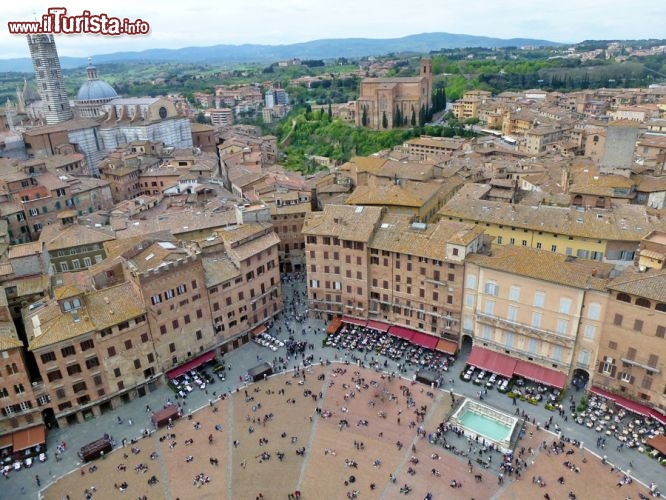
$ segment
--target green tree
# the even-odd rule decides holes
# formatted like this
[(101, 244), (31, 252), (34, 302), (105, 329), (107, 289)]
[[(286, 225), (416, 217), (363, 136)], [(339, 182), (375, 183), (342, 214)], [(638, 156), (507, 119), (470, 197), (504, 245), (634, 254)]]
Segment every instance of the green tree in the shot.
[(416, 116), (414, 106), (412, 106), (411, 109), (411, 118), (410, 122), (412, 127), (415, 127), (416, 125)]
[(400, 110), (399, 106), (396, 105), (396, 108), (393, 117), (393, 127), (401, 127), (403, 123), (402, 114)]
[(367, 105), (364, 105), (362, 111), (362, 113), (361, 122), (364, 127), (368, 125)]
[(384, 129), (388, 128), (388, 121), (387, 116), (385, 111), (384, 110), (382, 117), (382, 126)]
[(333, 114), (332, 111), (332, 107), (330, 102), (329, 100), (328, 107), (328, 115), (329, 121), (332, 121)]
[(208, 124), (211, 122), (210, 121), (201, 110), (197, 115), (196, 120), (197, 123), (202, 124)]

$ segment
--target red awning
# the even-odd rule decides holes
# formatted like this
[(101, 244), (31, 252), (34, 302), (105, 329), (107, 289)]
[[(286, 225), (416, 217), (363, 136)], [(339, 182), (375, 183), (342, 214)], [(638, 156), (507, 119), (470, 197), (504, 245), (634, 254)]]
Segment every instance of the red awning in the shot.
[(342, 322), (340, 317), (335, 317), (329, 324), (327, 328), (326, 333), (330, 335), (336, 333), (339, 329), (341, 325)]
[(394, 336), (407, 340), (411, 340), (415, 332), (414, 330), (400, 326), (394, 326), (389, 327), (388, 333)]
[(267, 331), (267, 328), (265, 324), (262, 324), (256, 327), (251, 331), (252, 335), (253, 336), (257, 336)]
[(7, 448), (12, 447), (13, 442), (12, 433), (1, 436), (0, 437), (0, 450)]
[(193, 369), (194, 369), (207, 362), (213, 360), (216, 356), (216, 351), (209, 351), (172, 370), (166, 373), (169, 379), (173, 379), (178, 377)]
[(437, 344), (439, 339), (436, 337), (419, 332), (415, 332), (413, 338), (412, 336), (411, 342), (420, 346), (425, 347), (430, 349), (434, 349)]
[(555, 388), (562, 389), (565, 387), (567, 379), (567, 375), (561, 372), (555, 370), (522, 360), (518, 360), (514, 370), (514, 374)]
[(473, 346), (469, 357), (467, 361), (468, 364), (506, 377), (511, 378), (513, 375), (517, 360), (502, 353), (495, 352), (485, 348), (477, 346)]
[(378, 321), (373, 320), (369, 320), (367, 323), (367, 327), (378, 331), (384, 332), (388, 332), (390, 326), (389, 324)]
[(39, 445), (45, 446), (46, 442), (46, 430), (45, 425), (44, 424), (14, 432), (12, 437), (13, 445), (13, 451), (16, 452), (20, 451)]
[(435, 350), (449, 354), (455, 354), (458, 348), (457, 343), (449, 340), (443, 339), (439, 339), (436, 346), (435, 345)]
[(652, 417), (664, 424), (666, 424), (666, 416), (654, 409), (642, 404), (593, 386), (589, 391), (593, 393), (613, 401), (619, 406), (639, 415)]
[(345, 316), (342, 318), (342, 322), (359, 326), (366, 326), (367, 322), (367, 321), (362, 319)]
[(659, 434), (648, 440), (647, 444), (658, 451), (663, 455), (666, 455), (666, 436)]

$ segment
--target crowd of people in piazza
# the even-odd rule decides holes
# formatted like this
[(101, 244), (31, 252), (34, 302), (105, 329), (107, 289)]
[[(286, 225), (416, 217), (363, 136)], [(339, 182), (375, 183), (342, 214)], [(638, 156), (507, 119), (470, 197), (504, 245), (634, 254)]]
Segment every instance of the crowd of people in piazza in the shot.
[[(397, 369), (391, 373), (378, 373), (388, 366), (374, 355), (372, 349), (363, 351), (340, 347), (333, 355), (334, 360), (342, 363), (331, 371), (333, 377), (330, 383), (334, 386), (337, 377), (351, 376), (351, 382), (341, 382), (345, 400), (358, 398), (371, 392), (376, 396), (367, 398), (370, 407), (377, 400), (376, 393), (390, 401), (400, 399), (403, 406), (395, 416), (397, 426), (404, 422), (415, 438), (423, 438), (427, 434), (418, 416), (428, 411), (421, 406), (417, 409), (410, 393), (415, 390), (412, 381), (401, 385), (399, 394), (383, 393), (383, 379), (391, 380), (403, 372), (420, 364), (412, 359), (398, 360)], [(277, 371), (294, 369), (292, 380), (287, 379), (280, 394), (295, 404), (300, 400), (299, 384), (308, 377), (309, 365), (316, 362), (311, 352), (315, 346), (310, 337), (321, 334), (308, 325), (300, 329), (293, 324), (303, 321), (306, 311), (306, 295), (296, 290), (292, 298), (286, 300), (283, 316), (273, 327), (279, 334), (288, 336), (285, 355), (276, 355), (272, 362)], [(564, 453), (564, 441), (537, 449), (517, 448), (515, 454), (503, 455), (491, 443), (479, 442), (468, 439), (467, 456), (456, 452), (465, 451), (463, 446), (447, 448), (445, 439), (442, 448), (461, 459), (468, 460), (472, 481), (485, 480), (485, 465), (471, 459), (475, 453), (485, 454), (483, 463), (492, 463), (494, 455), (498, 457), (497, 483), (501, 485), (507, 479), (519, 478), (528, 470), (529, 457), (541, 451), (555, 454)], [(261, 402), (257, 401), (252, 415), (248, 415), (248, 436), (256, 439), (260, 447), (267, 448), (253, 458), (259, 463), (269, 462), (274, 455), (281, 462), (285, 456), (284, 449), (268, 450), (273, 443), (260, 434), (260, 429), (274, 423), (272, 412), (266, 407), (262, 416), (253, 415), (261, 409)], [(357, 498), (363, 489), (376, 490), (379, 484), (373, 482), (362, 487), (358, 480), (359, 461), (345, 457), (345, 467), (353, 469), (343, 484), (347, 491), (348, 498)], [(341, 434), (348, 427), (350, 418), (346, 411), (347, 406), (343, 403), (339, 408), (316, 407), (315, 414), (323, 418), (339, 418)], [(434, 477), (440, 477), (444, 469), (436, 464), (442, 459), (438, 453), (432, 453), (424, 471)], [(189, 445), (185, 440), (180, 448), (178, 439), (170, 424), (167, 433), (170, 451), (175, 452)], [(305, 445), (293, 441), (292, 437), (284, 435), (290, 445), (294, 445), (294, 455), (304, 458), (309, 451)], [(209, 485), (214, 478), (202, 472), (193, 478), (193, 485), (199, 488)], [(470, 480), (463, 477), (446, 478), (451, 488), (462, 489)], [(187, 454), (182, 459), (187, 462), (206, 460), (217, 467), (218, 457), (203, 457)], [(374, 368), (377, 378), (367, 379), (359, 370), (353, 370), (353, 365)], [(442, 422), (435, 432), (441, 431), (439, 438), (460, 431)], [(411, 461), (406, 473), (411, 476), (422, 472), (418, 464), (424, 465), (423, 461), (415, 463)], [(262, 389), (255, 387), (245, 393), (246, 402), (250, 403)], [(194, 430), (205, 430), (210, 423), (197, 421), (190, 413)], [(373, 423), (371, 419), (351, 420), (358, 427), (372, 428)], [(133, 480), (121, 479), (117, 484), (118, 491), (127, 491)], [(151, 472), (152, 463), (148, 461), (134, 473), (143, 475)], [(323, 394), (303, 393), (303, 397), (315, 402), (323, 399)], [(94, 485), (84, 490), (84, 498), (93, 498), (96, 492)], [(414, 490), (408, 481), (401, 484), (400, 491), (407, 494)], [(212, 392), (211, 405), (229, 396)], [(328, 448), (322, 453), (329, 458), (339, 456), (335, 449)], [(209, 437), (224, 429), (216, 422), (209, 431)], [(371, 461), (370, 467), (380, 468), (383, 460), (380, 456)], [(535, 476), (532, 482), (540, 488), (546, 487), (542, 478)], [(364, 442), (354, 441), (354, 448), (359, 451), (365, 450)], [(81, 468), (82, 474), (94, 474), (93, 466)], [(624, 475), (618, 482), (618, 488), (630, 483), (630, 475), (625, 482)], [(146, 481), (152, 481), (152, 486), (159, 483), (158, 477), (151, 474)], [(377, 411), (376, 419), (388, 419), (383, 411)], [(389, 484), (396, 484), (397, 478), (391, 473), (388, 478)], [(394, 443), (398, 451), (406, 445), (400, 440)], [(440, 367), (443, 381), (449, 365)], [(531, 419), (523, 410), (520, 414), (528, 423)], [(297, 282), (296, 278), (286, 277), (284, 283)], [(240, 461), (241, 468), (247, 467), (247, 458)], [(448, 376), (452, 397), (453, 379)], [(564, 460), (565, 467), (570, 467), (574, 462)], [(318, 359), (324, 365), (331, 363), (327, 359)], [(649, 490), (658, 494), (656, 485)], [(576, 470), (581, 465), (575, 464), (570, 470)], [(129, 450), (134, 455), (139, 446)], [(575, 499), (575, 492), (571, 491), (569, 497)], [(151, 455), (149, 459), (153, 461), (159, 457)], [(125, 468), (116, 472), (127, 473)], [(293, 499), (296, 493), (288, 493)], [(415, 416), (406, 417), (409, 412)]]

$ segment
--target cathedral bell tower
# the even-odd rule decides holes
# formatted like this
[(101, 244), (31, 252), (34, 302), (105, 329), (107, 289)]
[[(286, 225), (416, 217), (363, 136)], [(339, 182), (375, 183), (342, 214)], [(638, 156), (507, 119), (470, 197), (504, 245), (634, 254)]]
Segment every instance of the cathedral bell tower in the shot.
[(65, 90), (61, 67), (53, 35), (49, 34), (27, 35), (29, 48), (37, 82), (37, 89), (42, 99), (44, 114), (47, 124), (55, 124), (70, 120), (73, 116), (69, 101)]

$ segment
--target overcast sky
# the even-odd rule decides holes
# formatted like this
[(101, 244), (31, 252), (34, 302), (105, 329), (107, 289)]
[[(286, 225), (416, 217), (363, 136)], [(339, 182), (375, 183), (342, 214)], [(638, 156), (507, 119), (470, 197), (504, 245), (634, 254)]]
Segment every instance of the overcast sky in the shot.
[(562, 42), (577, 42), (587, 39), (630, 39), (666, 37), (666, 0), (474, 0), (469, 2), (445, 0), (217, 0), (181, 0), (174, 2), (167, 0), (116, 0), (109, 2), (32, 0), (27, 2), (8, 0), (2, 4), (0, 36), (0, 58), (30, 57), (24, 36), (9, 34), (6, 22), (39, 19), (49, 7), (65, 6), (70, 14), (80, 14), (86, 8), (92, 13), (148, 21), (151, 29), (147, 36), (59, 35), (57, 45), (61, 56), (85, 56), (131, 50), (136, 51), (152, 48), (175, 48), (221, 44), (285, 44), (325, 38), (365, 37), (370, 38), (392, 38), (419, 33), (436, 31), (507, 38), (520, 37), (545, 39)]

